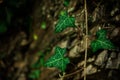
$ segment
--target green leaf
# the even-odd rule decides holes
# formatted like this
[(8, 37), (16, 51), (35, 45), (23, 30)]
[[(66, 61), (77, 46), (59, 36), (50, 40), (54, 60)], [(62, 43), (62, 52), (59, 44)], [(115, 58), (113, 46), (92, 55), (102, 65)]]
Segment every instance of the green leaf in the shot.
[(4, 23), (0, 23), (0, 33), (5, 33), (7, 31), (7, 27), (5, 23), (3, 22)]
[(62, 14), (64, 15), (60, 15), (59, 20), (57, 23), (55, 27), (55, 32), (57, 33), (61, 32), (68, 27), (75, 27), (75, 18), (73, 17), (69, 17), (67, 13)]
[(102, 29), (96, 32), (96, 34), (97, 38), (100, 39), (106, 39), (107, 31), (103, 29)]
[(67, 64), (70, 63), (69, 59), (64, 57), (65, 52), (66, 54), (66, 49), (65, 48), (61, 48), (57, 46), (55, 49), (55, 54), (51, 57), (49, 58), (45, 65), (45, 66), (50, 67), (55, 67), (59, 69), (63, 72), (65, 71), (66, 67)]
[(91, 47), (93, 52), (95, 52), (100, 49), (114, 49), (116, 47), (110, 42), (111, 41), (106, 38), (106, 33), (108, 33), (104, 30), (102, 29), (100, 30), (96, 33), (97, 37), (97, 39), (91, 42)]
[(33, 38), (34, 40), (38, 40), (38, 38), (37, 34), (33, 34)]
[(29, 74), (29, 78), (30, 78), (34, 79), (39, 78), (41, 72), (39, 71), (41, 70), (34, 70)]
[(113, 49), (114, 47), (114, 45), (107, 39), (99, 39), (92, 41), (91, 45), (93, 52), (95, 52), (100, 49)]
[(67, 14), (67, 12), (63, 10), (60, 11), (60, 16), (68, 15)]
[(64, 6), (68, 7), (67, 6), (69, 5), (70, 1), (71, 0), (64, 0)]
[(39, 52), (35, 53), (39, 56), (43, 55), (45, 54), (41, 51), (37, 51)]
[(7, 15), (6, 20), (8, 24), (10, 24), (12, 16), (13, 16), (12, 12), (8, 9), (6, 7), (6, 17)]
[(44, 57), (40, 57), (35, 63), (31, 65), (31, 68), (39, 68), (44, 65)]
[(38, 53), (37, 51), (37, 56), (39, 56), (39, 58), (36, 62), (31, 65), (31, 68), (36, 68), (34, 69), (39, 68), (42, 66), (44, 66), (44, 56), (43, 52), (39, 51)]
[(42, 22), (41, 24), (41, 28), (44, 29), (46, 29), (46, 22)]

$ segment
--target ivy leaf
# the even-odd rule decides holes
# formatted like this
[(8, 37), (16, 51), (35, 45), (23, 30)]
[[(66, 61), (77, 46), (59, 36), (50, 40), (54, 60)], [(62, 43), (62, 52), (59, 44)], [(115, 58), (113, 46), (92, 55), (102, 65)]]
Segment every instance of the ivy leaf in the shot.
[(75, 18), (73, 17), (68, 16), (67, 12), (62, 15), (60, 15), (59, 20), (56, 25), (55, 28), (55, 33), (57, 33), (61, 32), (68, 27), (75, 27)]
[(37, 34), (33, 34), (33, 38), (34, 40), (38, 40), (38, 35)]
[(46, 29), (46, 22), (42, 22), (41, 24), (41, 28), (44, 29)]
[(105, 39), (98, 39), (94, 41), (91, 43), (91, 45), (93, 52), (95, 52), (100, 49), (111, 49), (115, 48), (114, 45), (109, 41), (111, 40)]
[(107, 31), (103, 29), (102, 29), (96, 32), (96, 34), (97, 38), (100, 39), (105, 39), (107, 34)]
[(39, 51), (35, 54), (38, 54), (36, 55), (40, 57), (39, 58), (36, 62), (31, 65), (31, 68), (36, 69), (37, 67), (37, 69), (41, 67), (42, 66), (44, 66), (44, 61), (45, 63), (44, 58), (45, 54), (43, 52)]
[(9, 9), (6, 8), (6, 17), (7, 15), (6, 20), (9, 25), (10, 24), (13, 14), (12, 13)]
[(67, 6), (69, 5), (70, 1), (71, 0), (64, 0), (64, 6), (68, 7)]
[(65, 52), (66, 54), (66, 49), (65, 48), (61, 48), (57, 46), (55, 49), (55, 54), (51, 57), (49, 58), (45, 65), (47, 67), (55, 67), (59, 69), (63, 72), (65, 71), (66, 67), (67, 64), (70, 63), (69, 59), (64, 57)]
[(0, 22), (0, 34), (2, 34), (6, 32), (7, 30), (7, 28), (6, 23), (2, 22)]
[(109, 42), (111, 41), (106, 38), (106, 32), (107, 34), (106, 30), (100, 29), (102, 30), (100, 30), (96, 33), (97, 37), (97, 39), (91, 42), (91, 47), (93, 52), (95, 52), (100, 49), (114, 49), (116, 47), (112, 44), (114, 43)]
[(34, 79), (40, 78), (39, 77), (41, 72), (39, 71), (41, 70), (34, 70), (29, 74), (29, 78)]
[(33, 65), (32, 63), (31, 68), (39, 68), (44, 65), (44, 57), (41, 57), (37, 60), (39, 61), (36, 61)]

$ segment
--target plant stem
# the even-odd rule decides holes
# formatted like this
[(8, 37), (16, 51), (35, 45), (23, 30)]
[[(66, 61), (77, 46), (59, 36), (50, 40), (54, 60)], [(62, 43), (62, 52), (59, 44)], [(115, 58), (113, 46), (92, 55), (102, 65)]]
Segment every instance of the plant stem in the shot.
[(88, 33), (88, 22), (87, 15), (88, 17), (87, 10), (87, 4), (86, 0), (84, 0), (84, 4), (85, 14), (85, 22), (86, 34), (86, 43), (85, 54), (84, 63), (85, 61), (84, 66), (84, 80), (86, 80), (86, 71), (87, 59), (87, 49), (88, 43), (87, 45)]
[(82, 68), (72, 73), (65, 75), (64, 78), (72, 76), (82, 71), (84, 69)]

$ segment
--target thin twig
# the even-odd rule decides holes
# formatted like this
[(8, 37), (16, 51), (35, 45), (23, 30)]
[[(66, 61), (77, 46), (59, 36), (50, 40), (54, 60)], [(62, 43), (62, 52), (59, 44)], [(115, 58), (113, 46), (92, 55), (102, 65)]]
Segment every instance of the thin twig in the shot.
[(72, 73), (68, 74), (65, 75), (64, 78), (72, 76), (82, 71), (84, 69), (82, 68)]
[(87, 10), (87, 5), (86, 0), (84, 0), (84, 4), (85, 14), (85, 22), (86, 34), (86, 42), (85, 55), (84, 62), (85, 60), (84, 67), (84, 80), (86, 80), (86, 70), (87, 58), (87, 49), (88, 43), (87, 45), (88, 33), (88, 22), (87, 15), (88, 17)]

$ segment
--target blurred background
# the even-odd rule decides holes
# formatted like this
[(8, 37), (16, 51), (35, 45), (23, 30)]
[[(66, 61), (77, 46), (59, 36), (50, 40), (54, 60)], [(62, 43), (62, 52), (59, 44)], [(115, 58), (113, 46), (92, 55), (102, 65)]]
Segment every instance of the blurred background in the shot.
[[(45, 61), (54, 53), (54, 48), (55, 46), (66, 47), (67, 49), (67, 55), (70, 59), (70, 65), (69, 63), (66, 70), (66, 74), (77, 72), (73, 75), (68, 75), (63, 79), (66, 80), (83, 80), (83, 70), (81, 70), (83, 67), (84, 62), (85, 40), (85, 30), (84, 23), (85, 25), (84, 5), (84, 1), (82, 0), (0, 0), (0, 80), (64, 80), (58, 75), (62, 73), (58, 69), (52, 68), (49, 69), (45, 67), (44, 66)], [(107, 36), (111, 42), (118, 48), (114, 51), (110, 50), (100, 50), (95, 53), (91, 53), (90, 46), (88, 46), (88, 54), (87, 75), (87, 80), (120, 80), (120, 75), (119, 77), (120, 69), (120, 14), (120, 1), (118, 0), (87, 0), (88, 18), (89, 37), (88, 44), (95, 38), (95, 34), (97, 30), (102, 29), (106, 29), (108, 32)], [(59, 19), (60, 14), (61, 14), (66, 11), (67, 11), (69, 15), (75, 17), (75, 24), (78, 28), (68, 28), (63, 31), (63, 32), (57, 34), (53, 32), (56, 24)]]

